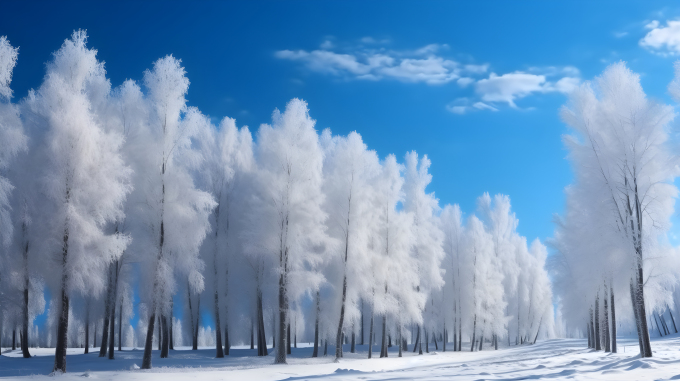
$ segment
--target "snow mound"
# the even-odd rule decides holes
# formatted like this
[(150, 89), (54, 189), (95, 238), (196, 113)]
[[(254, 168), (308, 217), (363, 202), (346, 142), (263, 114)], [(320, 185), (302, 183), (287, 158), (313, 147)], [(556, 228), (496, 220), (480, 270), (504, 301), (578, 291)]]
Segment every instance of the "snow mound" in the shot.
[(130, 370), (137, 370), (141, 368), (136, 364), (134, 364), (130, 366)]

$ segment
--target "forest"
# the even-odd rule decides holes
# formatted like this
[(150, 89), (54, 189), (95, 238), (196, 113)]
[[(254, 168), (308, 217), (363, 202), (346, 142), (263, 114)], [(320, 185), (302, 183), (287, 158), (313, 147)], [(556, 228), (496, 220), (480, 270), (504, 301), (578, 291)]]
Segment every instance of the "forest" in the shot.
[[(180, 59), (170, 55), (158, 59), (143, 74), (143, 80), (112, 84), (83, 30), (78, 30), (51, 56), (41, 85), (15, 102), (10, 80), (20, 51), (0, 36), (0, 347), (18, 349), (28, 359), (33, 348), (55, 348), (54, 372), (67, 371), (67, 348), (82, 348), (113, 360), (123, 347), (143, 348), (142, 369), (162, 364), (176, 346), (214, 347), (216, 359), (228, 356), (233, 345), (248, 345), (280, 365), (300, 342), (313, 344), (312, 356), (344, 357), (343, 342), (353, 354), (359, 345), (368, 345), (368, 358), (386, 357), (394, 345), (401, 352), (478, 351), (534, 344), (540, 339), (560, 337), (585, 338), (592, 349), (617, 352), (617, 335), (635, 335), (641, 357), (652, 357), (650, 334), (666, 335), (676, 331), (678, 254), (667, 238), (678, 190), (674, 182), (680, 168), (670, 134), (675, 109), (645, 96), (639, 77), (622, 62), (610, 65), (601, 76), (576, 88), (560, 113), (570, 132), (563, 138), (575, 178), (567, 188), (564, 214), (555, 216), (555, 236), (543, 242), (521, 236), (508, 194), (480, 194), (475, 212), (465, 215), (458, 205), (441, 205), (431, 189), (430, 159), (414, 151), (381, 157), (364, 143), (359, 132), (335, 136), (329, 128), (319, 131), (305, 100), (292, 99), (253, 132), (230, 117), (217, 121), (186, 102), (190, 81)], [(680, 102), (680, 66), (677, 77), (667, 89)], [(44, 314), (44, 325), (35, 323)]]

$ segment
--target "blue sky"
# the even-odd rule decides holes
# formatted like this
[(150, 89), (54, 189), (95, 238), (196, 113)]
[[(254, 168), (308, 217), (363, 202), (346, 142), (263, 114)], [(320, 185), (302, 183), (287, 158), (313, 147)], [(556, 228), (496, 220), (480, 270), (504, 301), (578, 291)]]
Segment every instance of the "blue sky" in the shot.
[(356, 130), (381, 157), (394, 152), (400, 159), (410, 149), (431, 157), (433, 180), (431, 187), (442, 203), (459, 203), (466, 213), (474, 212), (476, 198), (484, 192), (509, 194), (520, 221), (519, 231), (529, 239), (550, 237), (553, 230), (552, 215), (563, 211), (564, 188), (572, 178), (560, 136), (567, 131), (558, 114), (566, 92), (578, 82), (598, 76), (608, 64), (622, 59), (641, 75), (643, 87), (650, 96), (671, 103), (666, 88), (673, 76), (673, 64), (680, 49), (680, 8), (670, 2), (596, 1), (542, 2), (534, 1), (422, 2), (386, 1), (356, 2), (219, 2), (167, 3), (150, 2), (56, 3), (5, 2), (0, 13), (0, 33), (21, 49), (12, 87), (17, 101), (42, 82), (45, 64), (75, 28), (88, 29), (90, 47), (98, 49), (114, 87), (127, 78), (139, 80), (153, 61), (169, 53), (181, 58), (190, 78), (189, 103), (217, 120), (227, 115), (254, 130), (294, 96), (306, 100), (319, 130), (329, 127), (338, 135)]

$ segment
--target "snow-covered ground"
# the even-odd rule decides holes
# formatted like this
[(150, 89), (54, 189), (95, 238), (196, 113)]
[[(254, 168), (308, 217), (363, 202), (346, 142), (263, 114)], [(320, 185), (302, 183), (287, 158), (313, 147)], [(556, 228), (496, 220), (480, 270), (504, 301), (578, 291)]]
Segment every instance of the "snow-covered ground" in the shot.
[[(540, 379), (563, 380), (657, 380), (680, 379), (680, 336), (676, 335), (653, 341), (654, 358), (639, 359), (637, 341), (632, 339), (619, 340), (620, 353), (612, 354), (585, 349), (585, 340), (559, 339), (523, 346), (477, 352), (447, 352), (435, 351), (419, 356), (409, 352), (402, 358), (396, 357), (396, 347), (391, 348), (389, 358), (365, 359), (367, 347), (361, 347), (357, 354), (346, 353), (346, 357), (338, 363), (333, 363), (333, 356), (310, 359), (311, 348), (294, 348), (287, 365), (273, 365), (273, 357), (257, 358), (255, 350), (240, 348), (232, 349), (231, 356), (224, 359), (214, 359), (214, 349), (205, 348), (194, 351), (184, 348), (172, 351), (169, 359), (160, 359), (154, 350), (153, 370), (145, 371), (135, 369), (141, 362), (142, 351), (129, 349), (116, 353), (116, 360), (99, 358), (97, 351), (84, 356), (81, 349), (70, 349), (67, 361), (67, 373), (58, 378), (65, 380), (82, 380), (83, 377), (100, 380), (200, 380), (358, 380), (527, 380)], [(0, 377), (4, 379), (46, 379), (53, 366), (53, 349), (32, 349), (34, 359), (21, 359), (19, 351), (7, 352), (0, 358)]]

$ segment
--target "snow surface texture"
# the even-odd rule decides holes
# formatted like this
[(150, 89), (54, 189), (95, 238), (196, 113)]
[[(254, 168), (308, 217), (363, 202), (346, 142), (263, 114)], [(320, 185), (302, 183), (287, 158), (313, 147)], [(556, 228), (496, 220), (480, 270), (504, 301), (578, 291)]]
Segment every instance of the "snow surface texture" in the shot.
[[(158, 359), (158, 353), (154, 351), (155, 368), (147, 371), (139, 370), (143, 350), (135, 349), (116, 353), (116, 360), (99, 358), (96, 350), (85, 356), (79, 348), (69, 349), (68, 373), (60, 376), (61, 380), (80, 380), (84, 377), (99, 380), (173, 380), (195, 379), (208, 380), (357, 380), (531, 380), (536, 379), (569, 380), (667, 380), (680, 379), (680, 334), (653, 340), (654, 357), (640, 360), (637, 338), (619, 339), (620, 353), (613, 354), (586, 349), (586, 341), (581, 339), (556, 339), (529, 345), (477, 352), (448, 352), (432, 351), (419, 356), (409, 351), (401, 358), (397, 357), (397, 346), (390, 348), (390, 358), (366, 359), (367, 346), (357, 346), (359, 352), (350, 354), (348, 345), (345, 349), (345, 358), (338, 363), (333, 362), (334, 356), (310, 358), (312, 347), (293, 348), (287, 365), (273, 365), (273, 353), (267, 357), (255, 357), (256, 351), (240, 347), (232, 347), (232, 355), (224, 359), (214, 359), (215, 348), (204, 348), (193, 352), (186, 346), (173, 351), (167, 360)], [(48, 379), (53, 363), (53, 349), (32, 349), (33, 359), (22, 359), (20, 350), (5, 353), (0, 359), (0, 378)], [(334, 348), (329, 345), (329, 354), (334, 353)]]

